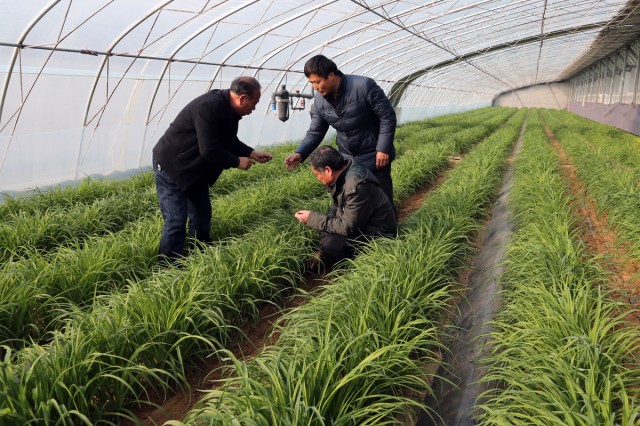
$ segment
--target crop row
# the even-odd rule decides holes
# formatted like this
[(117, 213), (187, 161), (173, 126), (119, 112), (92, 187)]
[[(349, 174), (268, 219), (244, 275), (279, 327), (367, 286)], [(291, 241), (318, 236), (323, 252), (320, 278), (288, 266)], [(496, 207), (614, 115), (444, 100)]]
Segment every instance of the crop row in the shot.
[[(186, 261), (184, 270), (171, 269), (154, 274), (144, 281), (129, 283), (127, 288), (96, 299), (91, 309), (79, 310), (70, 305), (64, 315), (63, 327), (53, 334), (49, 345), (34, 345), (10, 354), (2, 365), (2, 390), (9, 400), (3, 420), (10, 424), (19, 424), (30, 419), (45, 421), (59, 418), (62, 424), (84, 419), (105, 419), (126, 416), (125, 404), (130, 404), (149, 385), (166, 390), (181, 383), (185, 367), (222, 347), (225, 335), (233, 327), (229, 321), (255, 314), (257, 304), (262, 300), (271, 299), (295, 282), (301, 269), (299, 263), (311, 251), (309, 239), (290, 219), (290, 212), (282, 210), (273, 219), (275, 224), (262, 226), (253, 232), (192, 254)], [(315, 208), (319, 208), (327, 202), (317, 197)], [(415, 167), (415, 162), (406, 162), (404, 167)], [(416, 151), (415, 158), (419, 158), (423, 152)]]
[(640, 174), (640, 140), (638, 136), (608, 125), (589, 120), (564, 110), (541, 110), (543, 122), (557, 132), (561, 134), (567, 132), (580, 134), (588, 149), (605, 159), (634, 170), (636, 174)]
[[(587, 196), (595, 200), (599, 214), (606, 214), (610, 227), (617, 230), (618, 238), (633, 244), (636, 255), (640, 252), (640, 143), (637, 137), (622, 137), (617, 141), (607, 140), (606, 135), (611, 132), (625, 133), (621, 131), (613, 131), (599, 124), (596, 129), (583, 134), (563, 124), (562, 119), (567, 113), (559, 114), (548, 111), (543, 114), (544, 122), (549, 126), (575, 166), (577, 175), (585, 187)], [(587, 121), (585, 119), (574, 117), (573, 122)]]
[(233, 377), (225, 381), (221, 388), (208, 392), (203, 405), (190, 413), (186, 420), (190, 424), (230, 425), (237, 424), (270, 425), (389, 424), (419, 408), (427, 409), (415, 398), (428, 390), (428, 379), (423, 366), (437, 362), (442, 319), (456, 291), (456, 272), (473, 249), (472, 236), (496, 193), (510, 148), (516, 140), (525, 114), (522, 110), (504, 126), (472, 150), (457, 167), (449, 172), (445, 181), (403, 225), (401, 236), (395, 240), (372, 241), (357, 258), (334, 276), (333, 284), (326, 287), (322, 294), (284, 316), (281, 323), (278, 342), (250, 361), (234, 360)]
[[(37, 339), (48, 331), (57, 329), (68, 305), (90, 306), (96, 296), (109, 293), (125, 285), (129, 281), (139, 281), (149, 277), (155, 264), (161, 225), (159, 214), (131, 224), (120, 232), (90, 239), (85, 243), (61, 248), (51, 253), (35, 253), (28, 257), (4, 263), (0, 270), (1, 281), (0, 320), (0, 342), (17, 339), (16, 344), (28, 336)], [(311, 173), (288, 174), (276, 179), (265, 179), (253, 185), (216, 198), (212, 202), (214, 220), (212, 224), (212, 238), (219, 239), (242, 233), (282, 211), (293, 211), (307, 200), (322, 195), (324, 191)], [(499, 111), (490, 123), (464, 130), (463, 137), (455, 132), (437, 144), (424, 145), (401, 156), (395, 163), (394, 172), (396, 196), (406, 196), (429, 177), (421, 166), (428, 157), (422, 157), (423, 150), (441, 150), (439, 167), (445, 164), (447, 155), (452, 155), (466, 145), (475, 143), (485, 136), (488, 126), (498, 127), (514, 110)]]
[[(147, 179), (136, 176), (128, 180), (109, 185), (101, 181), (95, 181), (91, 184), (83, 182), (79, 187), (84, 188), (93, 185), (92, 199), (86, 196), (72, 197), (70, 188), (52, 190), (30, 198), (31, 205), (27, 208), (1, 214), (0, 229), (0, 261), (5, 261), (12, 257), (28, 257), (34, 253), (50, 251), (61, 246), (77, 246), (92, 237), (119, 231), (132, 223), (157, 214), (158, 206), (157, 197), (154, 184)], [(274, 161), (254, 168), (247, 172), (234, 169), (224, 173), (211, 191), (213, 198), (228, 194), (250, 184), (285, 174), (283, 163), (284, 158), (293, 148), (292, 144), (273, 148)], [(79, 199), (83, 202), (52, 204), (56, 196), (60, 197), (63, 193), (71, 199)], [(36, 208), (45, 198), (45, 194), (49, 194), (46, 208)], [(21, 203), (9, 202), (9, 206), (23, 206), (29, 203), (24, 199)], [(153, 172), (144, 172), (150, 174), (153, 178)]]
[[(136, 176), (130, 179), (113, 183), (88, 179), (79, 185), (78, 194), (74, 194), (71, 187), (62, 188), (58, 187), (31, 197), (10, 198), (0, 206), (3, 212), (0, 217), (0, 261), (5, 261), (13, 257), (28, 257), (34, 253), (47, 252), (62, 246), (78, 246), (91, 237), (104, 235), (122, 230), (128, 225), (146, 217), (157, 214), (157, 198), (153, 184), (147, 177)], [(212, 198), (229, 194), (243, 187), (265, 180), (291, 175), (283, 166), (283, 158), (295, 149), (293, 144), (288, 144), (270, 148), (275, 160), (247, 172), (233, 169), (225, 171), (211, 191)], [(486, 129), (491, 129), (491, 120), (484, 124), (482, 118), (488, 118), (492, 111), (484, 110), (461, 120), (460, 126), (485, 125)], [(445, 129), (435, 129), (431, 127), (425, 130), (431, 141), (438, 141), (461, 129), (450, 126)], [(399, 143), (401, 149), (410, 149), (411, 143)], [(424, 141), (413, 136), (410, 141)], [(304, 168), (298, 168), (293, 173), (300, 172)], [(143, 174), (152, 176), (151, 171)], [(495, 114), (490, 118), (496, 120)]]
[[(131, 178), (117, 181), (86, 179), (76, 186), (57, 187), (44, 191), (39, 191), (30, 196), (7, 197), (0, 207), (0, 258), (3, 262), (13, 256), (27, 256), (34, 251), (46, 251), (61, 245), (74, 245), (91, 237), (121, 230), (128, 224), (156, 212), (157, 200), (154, 188), (152, 172), (145, 172)], [(274, 157), (274, 161), (246, 172), (233, 169), (225, 171), (211, 191), (212, 197), (228, 194), (240, 188), (265, 179), (284, 175), (285, 169), (282, 164), (284, 157), (296, 148), (292, 143), (269, 148)], [(494, 113), (486, 109), (473, 112), (461, 119), (459, 123), (437, 131), (431, 126), (427, 129), (432, 141), (437, 141), (469, 125), (477, 125), (480, 121), (474, 117), (488, 117)], [(413, 137), (414, 142), (421, 139)]]
[[(12, 262), (5, 263), (0, 270), (2, 277), (2, 304), (0, 308), (1, 340), (25, 338), (25, 333), (36, 337), (40, 334), (33, 328), (37, 321), (44, 332), (55, 316), (61, 315), (60, 309), (70, 304), (90, 305), (97, 295), (109, 293), (126, 285), (129, 280), (138, 281), (149, 277), (156, 263), (158, 243), (163, 222), (158, 214), (131, 224), (121, 232), (90, 239), (85, 243), (62, 248), (48, 255), (34, 255)], [(291, 210), (304, 201), (324, 194), (322, 187), (315, 184), (314, 176), (308, 173), (289, 175), (279, 179), (266, 180), (255, 186), (239, 190), (213, 200), (212, 238), (219, 240), (245, 231), (262, 221), (267, 221), (282, 210)]]
[(502, 309), (494, 323), (492, 355), (488, 361), (489, 373), (484, 380), (497, 386), (482, 396), (477, 423), (484, 425), (523, 424), (534, 425), (577, 425), (636, 424), (640, 415), (640, 405), (634, 390), (640, 383), (640, 371), (636, 355), (639, 335), (636, 327), (627, 327), (619, 306), (608, 298), (602, 287), (606, 277), (595, 261), (590, 257), (578, 234), (572, 200), (568, 194), (567, 184), (559, 171), (559, 158), (549, 144), (537, 115), (530, 114), (521, 152), (516, 159), (513, 188), (509, 202), (514, 212), (515, 230), (506, 253), (505, 271), (502, 277)]

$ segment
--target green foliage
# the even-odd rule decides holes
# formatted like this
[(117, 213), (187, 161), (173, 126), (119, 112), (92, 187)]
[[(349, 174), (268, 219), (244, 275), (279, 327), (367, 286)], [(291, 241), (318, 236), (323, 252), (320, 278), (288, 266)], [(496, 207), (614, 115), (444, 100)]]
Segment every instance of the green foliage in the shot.
[(640, 252), (640, 140), (635, 136), (609, 126), (595, 123), (568, 113), (544, 111), (543, 117), (570, 158), (576, 169), (577, 175), (586, 188), (586, 195), (596, 201), (598, 212), (606, 215), (609, 226), (616, 231), (619, 238), (633, 245), (633, 256), (637, 257)]
[[(219, 243), (192, 252), (180, 269), (153, 269), (161, 225), (158, 215), (137, 221), (118, 232), (71, 243), (44, 255), (35, 251), (3, 265), (2, 278), (14, 284), (3, 287), (0, 313), (6, 356), (0, 364), (0, 389), (5, 398), (0, 415), (1, 424), (51, 423), (66, 424), (90, 423), (113, 424), (120, 418), (133, 418), (128, 408), (149, 402), (146, 393), (151, 387), (161, 394), (184, 385), (185, 369), (207, 356), (220, 353), (227, 339), (242, 323), (253, 320), (263, 303), (276, 303), (299, 282), (303, 261), (312, 254), (313, 233), (292, 218), (293, 208), (325, 209), (329, 200), (310, 172), (303, 171), (270, 179), (268, 174), (246, 187), (213, 197), (215, 217), (225, 225), (212, 228)], [(381, 275), (363, 276), (360, 287), (367, 291), (369, 282), (380, 281), (371, 291), (385, 291), (388, 280), (395, 280), (396, 293), (363, 293), (362, 297), (376, 298), (366, 311), (372, 314), (352, 331), (349, 325), (340, 336), (349, 340), (335, 361), (334, 377), (342, 383), (337, 389), (327, 386), (323, 394), (332, 396), (326, 401), (326, 410), (379, 424), (417, 405), (412, 398), (399, 394), (400, 390), (423, 390), (425, 384), (418, 364), (431, 358), (435, 343), (432, 327), (448, 297), (444, 288), (469, 247), (468, 233), (474, 224), (449, 215), (456, 211), (471, 217), (479, 217), (494, 191), (488, 181), (499, 181), (500, 160), (511, 141), (499, 137), (500, 150), (483, 154), (493, 160), (470, 164), (485, 171), (472, 173), (474, 181), (485, 197), (463, 188), (471, 182), (472, 176), (462, 175), (458, 190), (440, 199), (442, 215), (427, 211), (411, 227), (432, 226), (434, 230), (412, 237), (407, 234), (397, 241), (388, 256), (404, 260), (412, 258), (407, 250), (427, 239), (452, 238), (460, 249), (452, 253), (428, 247), (413, 265), (404, 264)], [(497, 128), (513, 115), (514, 110), (494, 109), (478, 116), (477, 129), (467, 134), (471, 139), (458, 136), (442, 142), (441, 148), (408, 139), (406, 158), (428, 157), (421, 175), (404, 173), (404, 168), (417, 167), (413, 162), (398, 163), (397, 185), (410, 189), (413, 179), (427, 181), (446, 161), (446, 153), (469, 147), (478, 140), (470, 137), (487, 131), (487, 123)], [(368, 258), (364, 255), (360, 269), (365, 270), (390, 249), (382, 245)], [(417, 272), (427, 263), (447, 265), (444, 275)], [(44, 331), (47, 340), (29, 345), (8, 339), (29, 335), (36, 337)], [(355, 401), (349, 392), (360, 387), (371, 395)], [(313, 369), (325, 368), (321, 358), (310, 367), (300, 367), (314, 377)], [(351, 357), (349, 350), (368, 349), (364, 360)], [(323, 356), (329, 356), (337, 342), (330, 335)], [(375, 376), (370, 388), (360, 377), (363, 372)], [(307, 414), (303, 399), (296, 399), (294, 409)], [(454, 194), (482, 207), (478, 210), (470, 207), (461, 199), (451, 200)], [(404, 273), (415, 277), (415, 282), (401, 282), (397, 277)], [(350, 402), (360, 404), (358, 410), (348, 408)], [(345, 361), (352, 363), (348, 370), (341, 369)], [(362, 338), (352, 333), (366, 330)], [(407, 305), (410, 292), (416, 299)], [(312, 345), (302, 350), (318, 351)], [(445, 232), (455, 226), (459, 232)]]
[(222, 387), (208, 393), (205, 403), (185, 419), (188, 424), (241, 425), (371, 425), (398, 424), (398, 415), (410, 414), (416, 408), (427, 409), (415, 398), (429, 388), (421, 365), (438, 362), (436, 351), (440, 348), (440, 321), (453, 293), (452, 286), (456, 272), (472, 249), (471, 237), (499, 184), (506, 157), (518, 134), (525, 113), (520, 113), (464, 158), (462, 163), (448, 174), (448, 178), (403, 227), (403, 232), (397, 240), (378, 240), (371, 242), (359, 256), (334, 275), (334, 283), (324, 289), (323, 293), (282, 318), (278, 344), (268, 348), (255, 359), (245, 362), (234, 359), (234, 377), (226, 380)]
[(640, 409), (632, 389), (638, 386), (640, 378), (635, 352), (638, 348), (638, 329), (627, 327), (618, 307), (600, 287), (605, 277), (595, 261), (589, 258), (583, 243), (578, 238), (572, 206), (565, 183), (558, 169), (558, 159), (548, 142), (537, 116), (531, 113), (523, 146), (515, 164), (514, 183), (510, 204), (514, 205), (514, 218), (517, 229), (508, 248), (506, 268), (502, 281), (502, 310), (495, 322), (495, 346), (489, 363), (490, 371), (484, 380), (497, 383), (499, 387), (483, 395), (478, 422), (484, 425), (523, 424), (540, 425), (574, 425), (637, 424)]

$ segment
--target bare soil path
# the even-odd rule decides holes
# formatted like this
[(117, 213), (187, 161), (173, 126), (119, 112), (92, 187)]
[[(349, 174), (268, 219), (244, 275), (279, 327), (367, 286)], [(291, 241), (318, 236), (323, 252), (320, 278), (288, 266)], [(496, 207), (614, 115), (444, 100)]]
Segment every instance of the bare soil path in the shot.
[(466, 269), (461, 277), (463, 296), (455, 308), (456, 310), (446, 343), (450, 350), (444, 355), (443, 366), (439, 368), (432, 386), (433, 393), (425, 397), (425, 403), (434, 410), (436, 416), (422, 412), (417, 421), (416, 426), (474, 426), (474, 411), (477, 398), (487, 388), (487, 384), (479, 384), (478, 380), (485, 374), (485, 369), (478, 361), (490, 354), (491, 342), (487, 334), (492, 331), (490, 323), (500, 307), (499, 288), (498, 281), (503, 269), (502, 265), (506, 248), (513, 230), (510, 211), (508, 207), (508, 198), (512, 187), (513, 159), (521, 147), (526, 124), (525, 123), (511, 153), (498, 197), (491, 209), (482, 230), (477, 237), (478, 247), (477, 255), (467, 261), (471, 268)]

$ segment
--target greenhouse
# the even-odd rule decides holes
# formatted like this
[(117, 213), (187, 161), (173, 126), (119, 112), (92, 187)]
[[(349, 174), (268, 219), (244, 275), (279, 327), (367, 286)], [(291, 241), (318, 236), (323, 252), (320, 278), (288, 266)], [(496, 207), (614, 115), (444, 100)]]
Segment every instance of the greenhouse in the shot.
[[(326, 0), (315, 2), (280, 0), (29, 0), (0, 0), (0, 367), (0, 425), (639, 425), (640, 413), (640, 3), (636, 0)], [(330, 262), (335, 244), (346, 251)]]

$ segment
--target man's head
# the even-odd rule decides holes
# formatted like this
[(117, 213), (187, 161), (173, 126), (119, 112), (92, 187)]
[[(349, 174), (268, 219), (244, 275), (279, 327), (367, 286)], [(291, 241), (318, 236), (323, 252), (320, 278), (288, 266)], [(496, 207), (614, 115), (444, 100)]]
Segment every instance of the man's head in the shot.
[(242, 116), (248, 115), (255, 110), (255, 106), (259, 102), (261, 95), (261, 85), (255, 78), (247, 76), (242, 76), (234, 79), (231, 84), (230, 89), (231, 107), (236, 113)]
[(327, 186), (333, 185), (347, 164), (347, 160), (336, 150), (332, 147), (328, 146), (321, 146), (309, 156), (309, 163), (313, 172), (321, 183)]
[(338, 70), (336, 63), (322, 55), (316, 55), (305, 62), (304, 73), (308, 80), (315, 90), (319, 92), (322, 96), (333, 95), (337, 94), (343, 73)]

